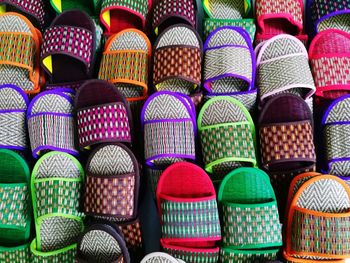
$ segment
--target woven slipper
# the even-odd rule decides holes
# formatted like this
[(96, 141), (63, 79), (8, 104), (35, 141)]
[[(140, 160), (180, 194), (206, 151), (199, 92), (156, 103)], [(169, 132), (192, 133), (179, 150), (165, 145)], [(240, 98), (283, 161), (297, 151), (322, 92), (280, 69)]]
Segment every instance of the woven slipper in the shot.
[(62, 249), (57, 250), (48, 252), (42, 252), (37, 250), (36, 244), (36, 240), (33, 240), (30, 246), (31, 258), (31, 259), (30, 263), (60, 263), (64, 262), (67, 263), (71, 263), (75, 262), (77, 246), (74, 244)]
[(5, 84), (13, 84), (19, 87), (27, 93), (30, 94), (38, 93), (40, 90), (40, 79), (41, 81), (39, 58), (39, 52), (42, 39), (40, 31), (33, 26), (29, 20), (20, 14), (10, 12), (0, 15), (0, 41), (1, 45), (0, 60), (0, 85)]
[(152, 5), (152, 0), (102, 0), (102, 7), (100, 15), (100, 19), (101, 23), (106, 29), (106, 34), (109, 35), (117, 33), (125, 29), (131, 28), (135, 28), (140, 30), (144, 30), (146, 25), (146, 20), (148, 16), (149, 9)]
[(218, 201), (222, 208), (222, 223), (223, 245), (221, 252), (221, 262), (253, 262), (259, 262), (276, 259), (279, 249), (282, 245), (282, 239), (281, 226), (278, 213), (276, 197), (267, 174), (261, 170), (254, 168), (238, 168), (226, 176), (220, 186), (218, 194)]
[(0, 148), (10, 149), (15, 150), (19, 150), (21, 151), (27, 149), (27, 140), (26, 113), (29, 102), (29, 100), (27, 96), (22, 89), (18, 87), (13, 85), (8, 84), (6, 85), (0, 85)]
[(350, 257), (349, 238), (345, 229), (349, 229), (350, 225), (350, 188), (346, 183), (334, 176), (324, 175), (326, 176), (317, 176), (308, 180), (299, 189), (292, 200), (288, 216), (285, 255), (289, 258), (299, 258), (306, 259), (302, 262), (308, 262), (308, 259), (329, 260), (345, 259)]
[(314, 26), (314, 31), (317, 33), (324, 30), (333, 28), (334, 29), (338, 29), (350, 33), (350, 1), (344, 1), (336, 0), (332, 1), (316, 0), (309, 0), (308, 6), (309, 4), (308, 10), (310, 10), (310, 15), (312, 22)]
[(80, 237), (78, 242), (77, 253), (77, 262), (82, 263), (130, 263), (130, 256), (125, 244), (123, 236), (121, 232), (110, 225), (104, 224), (95, 224), (88, 228)]
[(97, 15), (98, 13), (99, 8), (101, 0), (91, 0), (85, 1), (87, 0), (50, 0), (51, 5), (57, 13), (61, 13), (69, 10), (76, 9), (83, 11), (89, 14), (90, 15)]
[(306, 44), (308, 37), (304, 32), (303, 19), (304, 21), (304, 4), (302, 0), (289, 0), (285, 1), (263, 0), (256, 0), (256, 13), (258, 29), (257, 30), (256, 40), (260, 43), (280, 34), (287, 34), (292, 35), (296, 37), (300, 40)]
[(326, 154), (326, 172), (330, 174), (339, 176), (348, 177), (350, 176), (350, 145), (348, 144), (350, 122), (349, 108), (350, 102), (350, 95), (346, 95), (341, 97), (336, 100), (329, 106), (324, 115), (322, 119), (322, 127), (324, 139), (324, 146)]
[(79, 140), (79, 145), (82, 150), (87, 149), (91, 146), (96, 144), (103, 143), (121, 142), (130, 143), (132, 137), (131, 133), (132, 129), (131, 124), (132, 122), (130, 110), (124, 97), (113, 85), (101, 80), (91, 80), (85, 82), (79, 89), (75, 98), (75, 107), (77, 114), (77, 124)]
[[(96, 50), (96, 32), (95, 25), (91, 18), (84, 12), (77, 10), (71, 10), (58, 15), (51, 24), (44, 34), (41, 55), (41, 65), (49, 77), (49, 82), (52, 83), (64, 83), (62, 84), (72, 83), (73, 86), (88, 79), (92, 78), (94, 61)], [(70, 45), (65, 44), (70, 42)]]
[(259, 87), (260, 99), (262, 104), (275, 95), (281, 93), (289, 93), (298, 95), (310, 103), (312, 96), (316, 90), (311, 71), (309, 66), (307, 50), (300, 40), (290, 35), (278, 35), (256, 47), (257, 59), (257, 84)]
[(55, 256), (60, 257), (66, 255), (70, 255), (70, 250), (76, 247), (77, 237), (84, 228), (82, 214), (79, 210), (79, 205), (84, 176), (84, 172), (80, 163), (73, 157), (65, 153), (55, 152), (50, 152), (41, 157), (36, 164), (33, 170), (31, 180), (31, 187), (36, 233), (36, 237), (31, 246), (32, 252), (45, 257)]
[(55, 91), (45, 91), (36, 96), (31, 102), (28, 107), (27, 115), (28, 129), (33, 157), (36, 158), (44, 152), (51, 151), (59, 151), (66, 152), (73, 155), (78, 155), (78, 151), (75, 146), (75, 128), (73, 110), (73, 101), (71, 97), (65, 93), (59, 90)]
[(118, 222), (117, 226), (123, 234), (126, 245), (128, 249), (132, 252), (138, 251), (138, 250), (142, 248), (142, 242), (141, 225), (140, 221), (137, 217), (137, 219), (126, 222)]
[(141, 261), (141, 263), (180, 263), (184, 261), (180, 260), (179, 260), (173, 257), (168, 254), (161, 252), (156, 252), (146, 255)]
[(207, 174), (199, 167), (190, 163), (181, 162), (174, 164), (167, 168), (160, 178), (157, 189), (157, 195), (158, 212), (161, 219), (162, 231), (162, 236), (161, 243), (164, 251), (172, 256), (188, 262), (198, 263), (203, 262), (213, 263), (218, 261), (219, 249), (215, 243), (221, 239), (220, 225), (215, 190), (211, 181)]
[(188, 97), (183, 96), (179, 94), (164, 91), (158, 92), (149, 97), (142, 110), (141, 116), (141, 120), (144, 132), (144, 143), (146, 164), (150, 167), (158, 166), (163, 167), (176, 162), (187, 160), (195, 160), (196, 119), (194, 106)]
[(313, 141), (313, 117), (309, 107), (301, 97), (291, 94), (280, 94), (271, 98), (264, 106), (259, 119), (259, 132), (262, 166), (269, 174), (278, 198), (280, 210), (280, 214), (284, 213), (288, 190), (290, 183), (294, 176), (302, 173), (314, 171), (316, 160), (315, 149)]
[(347, 65), (350, 64), (350, 34), (344, 32), (339, 30), (330, 29), (321, 32), (314, 38), (310, 45), (309, 52), (309, 56), (311, 64), (311, 67), (316, 86), (316, 96), (324, 98), (328, 100), (332, 100), (344, 95), (350, 93), (350, 76)]
[(234, 169), (241, 166), (257, 166), (256, 154), (255, 153), (256, 143), (255, 128), (254, 123), (247, 109), (238, 101), (230, 97), (216, 97), (205, 103), (200, 112), (198, 118), (198, 130), (200, 134), (202, 149), (206, 171), (211, 174), (222, 177)]
[(99, 218), (103, 218), (114, 221), (127, 221), (135, 218), (137, 214), (140, 177), (138, 163), (133, 153), (123, 144), (114, 144), (110, 145), (103, 145), (97, 148), (91, 153), (87, 162), (86, 169), (87, 178), (85, 188), (84, 210), (86, 214)]
[(200, 87), (201, 83), (201, 73), (202, 51), (202, 42), (197, 32), (189, 26), (184, 24), (179, 24), (169, 27), (160, 34), (154, 46), (154, 55), (153, 82), (154, 86), (157, 91), (161, 91), (165, 90), (182, 93), (188, 95), (194, 92), (197, 87)]
[(241, 19), (244, 17), (248, 16), (252, 9), (252, 4), (250, 0), (233, 0), (235, 1), (229, 0), (203, 0), (202, 3), (203, 3), (203, 7), (206, 13), (210, 18), (223, 19)]
[(157, 35), (165, 29), (170, 26), (176, 24), (182, 23), (187, 24), (195, 28), (196, 26), (196, 15), (197, 11), (196, 4), (194, 0), (160, 0), (154, 7), (153, 17), (153, 21), (152, 26), (154, 30), (156, 35)]
[(241, 28), (228, 26), (219, 28), (211, 33), (208, 37), (204, 45), (205, 58), (204, 71), (204, 82), (203, 86), (210, 95), (228, 95), (242, 99), (243, 104), (247, 104), (248, 108), (252, 108), (252, 105), (248, 105), (252, 96), (255, 106), (257, 91), (254, 84), (255, 76), (255, 56), (250, 38), (249, 39), (248, 33)]
[(25, 244), (27, 245), (23, 245), (16, 247), (11, 248), (5, 247), (0, 246), (0, 262), (11, 262), (28, 263), (32, 263), (31, 258), (29, 247), (29, 244)]

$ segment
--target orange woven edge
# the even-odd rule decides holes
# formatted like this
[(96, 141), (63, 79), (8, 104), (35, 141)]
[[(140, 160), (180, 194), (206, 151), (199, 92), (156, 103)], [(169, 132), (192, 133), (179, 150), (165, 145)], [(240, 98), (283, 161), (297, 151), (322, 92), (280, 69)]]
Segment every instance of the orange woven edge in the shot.
[[(283, 255), (284, 257), (288, 262), (289, 263), (319, 263), (324, 261), (318, 260), (306, 259), (300, 258), (296, 258), (292, 257), (285, 252), (287, 251), (283, 251)], [(342, 259), (338, 259), (340, 260), (329, 260), (323, 262), (332, 263), (345, 263), (346, 261)]]

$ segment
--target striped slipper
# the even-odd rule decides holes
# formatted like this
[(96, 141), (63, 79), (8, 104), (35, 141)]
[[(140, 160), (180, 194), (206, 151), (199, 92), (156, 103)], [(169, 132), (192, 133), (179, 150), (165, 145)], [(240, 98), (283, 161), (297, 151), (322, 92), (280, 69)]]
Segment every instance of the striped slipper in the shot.
[(204, 45), (205, 58), (204, 69), (204, 81), (203, 85), (208, 94), (209, 97), (220, 95), (228, 95), (240, 100), (249, 110), (255, 109), (257, 93), (254, 83), (255, 77), (255, 56), (251, 41), (246, 31), (237, 27), (222, 27), (210, 33)]
[(295, 176), (299, 174), (315, 170), (316, 158), (313, 140), (313, 116), (308, 106), (304, 100), (298, 96), (291, 94), (281, 94), (271, 98), (264, 106), (260, 115), (259, 122), (259, 132), (261, 155), (261, 163), (264, 170), (268, 172), (277, 195), (280, 209), (280, 214), (284, 213), (288, 190), (290, 183)]
[(97, 15), (100, 7), (100, 4), (101, 0), (50, 0), (51, 5), (53, 8), (57, 13), (61, 13), (69, 10), (76, 9), (83, 11), (90, 15)]
[(161, 243), (165, 252), (186, 262), (197, 263), (205, 262), (210, 263), (218, 262), (219, 252), (219, 248), (215, 243), (221, 239), (220, 225), (215, 190), (211, 181), (207, 174), (199, 167), (190, 163), (181, 162), (174, 164), (167, 168), (160, 178), (157, 189), (157, 196), (158, 212), (161, 219), (162, 231), (162, 236)]
[(141, 263), (185, 263), (181, 260), (177, 259), (173, 257), (168, 254), (161, 252), (155, 252), (147, 255), (142, 259)]
[(22, 89), (16, 86), (9, 84), (0, 85), (0, 148), (2, 148), (21, 151), (26, 150), (28, 146), (27, 137), (26, 114), (29, 101), (27, 96)]
[(308, 10), (310, 11), (310, 15), (314, 28), (315, 33), (321, 32), (321, 31), (329, 29), (338, 29), (350, 33), (350, 1), (334, 0), (330, 1), (324, 0), (308, 0)]
[(81, 263), (130, 263), (130, 256), (125, 244), (123, 236), (121, 232), (110, 225), (106, 224), (95, 224), (88, 228), (80, 237), (78, 242), (77, 251), (77, 255), (76, 262)]
[(346, 183), (334, 176), (325, 175), (311, 178), (301, 185), (296, 193), (291, 203), (288, 215), (286, 237), (286, 245), (284, 253), (286, 259), (290, 262), (346, 262), (345, 259), (350, 257), (349, 237), (346, 230), (350, 228), (350, 188)]
[(280, 34), (285, 34), (292, 35), (299, 39), (305, 44), (307, 44), (308, 37), (304, 31), (304, 5), (303, 0), (289, 0), (285, 1), (265, 0), (255, 0), (256, 8), (257, 28), (256, 43), (260, 43)]
[(169, 91), (182, 93), (188, 95), (196, 90), (201, 84), (202, 42), (197, 32), (189, 26), (184, 24), (177, 24), (166, 29), (159, 35), (154, 45), (153, 84), (157, 92), (165, 90)]
[(334, 175), (345, 177), (350, 177), (350, 146), (348, 143), (348, 139), (350, 135), (350, 117), (349, 113), (350, 101), (350, 95), (346, 95), (341, 97), (336, 100), (329, 106), (324, 115), (322, 119), (322, 126), (324, 146), (324, 151), (326, 156), (325, 161), (326, 167), (324, 167), (327, 173)]
[(290, 35), (278, 35), (261, 44), (256, 47), (257, 59), (257, 85), (259, 88), (259, 92), (261, 104), (264, 104), (269, 99), (277, 94), (284, 93), (289, 93), (298, 95), (307, 101), (307, 102), (312, 107), (312, 96), (316, 90), (311, 71), (309, 66), (307, 50), (300, 40)]
[(175, 162), (187, 160), (195, 160), (196, 119), (194, 106), (188, 97), (178, 94), (164, 91), (158, 92), (149, 97), (142, 110), (141, 117), (142, 126), (144, 133), (144, 143), (146, 164), (150, 167), (165, 167)]
[[(50, 152), (41, 157), (36, 164), (33, 170), (31, 180), (31, 193), (33, 202), (36, 236), (31, 245), (31, 250), (35, 259), (37, 257), (36, 262), (72, 262), (72, 258), (74, 259), (77, 238), (84, 226), (82, 214), (79, 210), (81, 193), (84, 177), (84, 172), (80, 163), (73, 157), (65, 153), (55, 152)], [(50, 258), (65, 259), (68, 261), (50, 261)]]
[[(86, 80), (92, 78), (96, 49), (96, 30), (95, 25), (91, 18), (84, 12), (77, 10), (71, 10), (58, 15), (44, 33), (41, 55), (41, 65), (47, 74), (49, 79), (49, 84), (61, 84), (65, 86), (69, 86), (73, 88), (80, 85)], [(65, 44), (70, 42), (70, 46)]]
[(254, 122), (246, 108), (239, 102), (235, 99), (230, 97), (216, 97), (205, 103), (200, 112), (198, 118), (198, 129), (200, 136), (204, 161), (206, 171), (211, 174), (216, 178), (221, 179), (229, 172), (238, 167), (245, 166), (249, 166), (256, 167), (257, 163), (255, 151), (256, 147), (256, 139)]
[(350, 64), (350, 34), (344, 32), (339, 30), (330, 29), (321, 32), (314, 38), (310, 45), (309, 52), (310, 63), (316, 87), (316, 91), (315, 95), (329, 101), (333, 100), (339, 97), (350, 93), (350, 76), (347, 65)]
[(125, 29), (131, 28), (135, 28), (140, 30), (144, 30), (146, 25), (146, 20), (148, 17), (148, 12), (152, 5), (152, 0), (101, 0), (102, 4), (101, 8), (100, 17), (101, 24), (105, 27), (105, 34), (109, 35), (117, 33)]
[(261, 170), (254, 168), (238, 168), (226, 176), (221, 184), (218, 194), (218, 201), (222, 208), (222, 224), (223, 244), (221, 250), (221, 262), (262, 262), (276, 259), (279, 249), (282, 245), (282, 238), (281, 227), (275, 194), (267, 174)]
[(1, 202), (0, 211), (0, 262), (18, 262), (29, 263), (29, 244), (30, 232), (32, 217), (32, 208), (30, 194), (30, 171), (26, 162), (21, 156), (14, 152), (6, 149), (0, 149), (0, 198)]
[(101, 80), (88, 80), (79, 89), (75, 98), (75, 109), (77, 114), (76, 118), (78, 131), (79, 145), (81, 150), (90, 148), (90, 146), (102, 143), (122, 142), (130, 144), (132, 136), (131, 117), (130, 109), (124, 97), (113, 85)]
[(75, 144), (75, 130), (73, 110), (73, 100), (69, 95), (59, 90), (53, 91), (45, 91), (36, 96), (31, 102), (28, 107), (27, 115), (28, 129), (32, 153), (33, 157), (36, 158), (44, 152), (51, 151), (59, 151), (68, 153), (74, 155), (78, 155), (78, 151)]
[(19, 87), (28, 94), (37, 94), (40, 90), (41, 78), (39, 60), (39, 52), (42, 39), (40, 31), (33, 26), (29, 20), (20, 14), (9, 12), (0, 15), (0, 85), (7, 84), (13, 84)]
[(187, 24), (196, 29), (196, 22), (197, 8), (196, 4), (194, 0), (160, 0), (155, 5), (153, 13), (153, 17), (152, 26), (155, 33), (157, 35), (171, 25), (182, 23)]

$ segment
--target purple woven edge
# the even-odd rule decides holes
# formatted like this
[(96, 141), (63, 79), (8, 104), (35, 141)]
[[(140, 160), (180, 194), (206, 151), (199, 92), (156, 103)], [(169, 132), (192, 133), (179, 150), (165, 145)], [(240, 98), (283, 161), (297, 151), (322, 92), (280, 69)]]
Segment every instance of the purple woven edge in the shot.
[(29, 101), (29, 99), (26, 93), (19, 87), (15, 85), (11, 84), (2, 84), (4, 85), (0, 85), (0, 91), (1, 89), (10, 88), (17, 91), (22, 97), (25, 101), (27, 107), (28, 107)]
[(333, 101), (328, 107), (323, 115), (321, 123), (321, 125), (326, 125), (327, 123), (326, 124), (326, 119), (330, 113), (332, 109), (336, 106), (336, 104), (346, 99), (349, 99), (350, 98), (350, 94), (346, 95), (345, 95), (338, 98)]
[[(218, 80), (224, 78), (229, 77), (233, 77), (241, 79), (248, 82), (249, 86), (247, 91), (256, 90), (255, 86), (256, 64), (256, 59), (255, 55), (250, 36), (249, 35), (244, 29), (240, 27), (228, 26), (224, 26), (218, 28), (210, 33), (207, 38), (204, 44), (203, 48), (204, 54), (206, 50), (214, 49), (212, 48), (208, 48), (208, 45), (211, 38), (218, 32), (222, 30), (227, 29), (233, 30), (239, 33), (245, 40), (248, 46), (249, 51), (251, 55), (252, 63), (252, 73), (251, 80), (249, 80), (245, 77), (234, 74), (227, 74), (209, 79), (204, 80), (203, 86), (207, 92), (211, 92), (210, 88), (208, 87), (209, 83), (210, 82)], [(218, 48), (230, 46), (235, 46), (237, 47), (239, 45), (222, 45), (224, 46), (215, 47)]]
[(150, 168), (156, 167), (157, 166), (153, 163), (152, 162), (153, 160), (164, 157), (167, 158), (178, 158), (187, 159), (195, 161), (196, 159), (195, 155), (191, 155), (173, 154), (159, 154), (157, 155), (150, 157), (152, 158), (147, 158), (145, 161), (146, 165)]
[(317, 19), (319, 20), (314, 21), (315, 23), (315, 31), (318, 33), (319, 32), (318, 29), (319, 24), (323, 21), (330, 18), (338, 15), (349, 14), (350, 14), (350, 9), (347, 9), (343, 10), (339, 10), (334, 12), (321, 17), (321, 18)]
[(74, 156), (78, 156), (79, 154), (80, 153), (76, 150), (70, 150), (57, 147), (49, 145), (44, 145), (46, 146), (40, 146), (32, 150), (32, 156), (36, 159), (40, 157), (37, 153), (37, 152), (45, 150), (45, 151), (47, 150), (54, 151), (63, 152)]
[(28, 149), (28, 147), (14, 146), (4, 145), (0, 145), (0, 149), (4, 149), (15, 150), (20, 150), (20, 151)]

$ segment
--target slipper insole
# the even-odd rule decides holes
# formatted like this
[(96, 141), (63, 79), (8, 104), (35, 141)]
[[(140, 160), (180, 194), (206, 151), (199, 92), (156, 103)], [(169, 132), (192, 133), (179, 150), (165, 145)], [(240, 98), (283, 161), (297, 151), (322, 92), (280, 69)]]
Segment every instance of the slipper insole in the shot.
[(82, 11), (84, 11), (91, 15), (93, 10), (94, 10), (94, 6), (91, 0), (62, 0), (62, 9), (63, 11), (68, 10), (78, 9)]
[(272, 18), (270, 19), (265, 19), (264, 22), (265, 28), (264, 32), (260, 32), (261, 34), (268, 35), (275, 35), (284, 34), (297, 35), (298, 33), (298, 28), (294, 25), (290, 24), (290, 22), (285, 18)]
[(123, 30), (128, 28), (132, 28), (143, 29), (143, 24), (141, 19), (137, 16), (125, 11), (126, 10), (120, 10), (116, 9), (114, 10), (110, 10), (110, 32), (115, 33), (117, 33)]
[(52, 75), (52, 79), (53, 83), (71, 82), (84, 80), (87, 79), (86, 68), (84, 64), (82, 62), (65, 55), (57, 54), (59, 55), (53, 55), (52, 58), (52, 62), (54, 70), (54, 74)]

